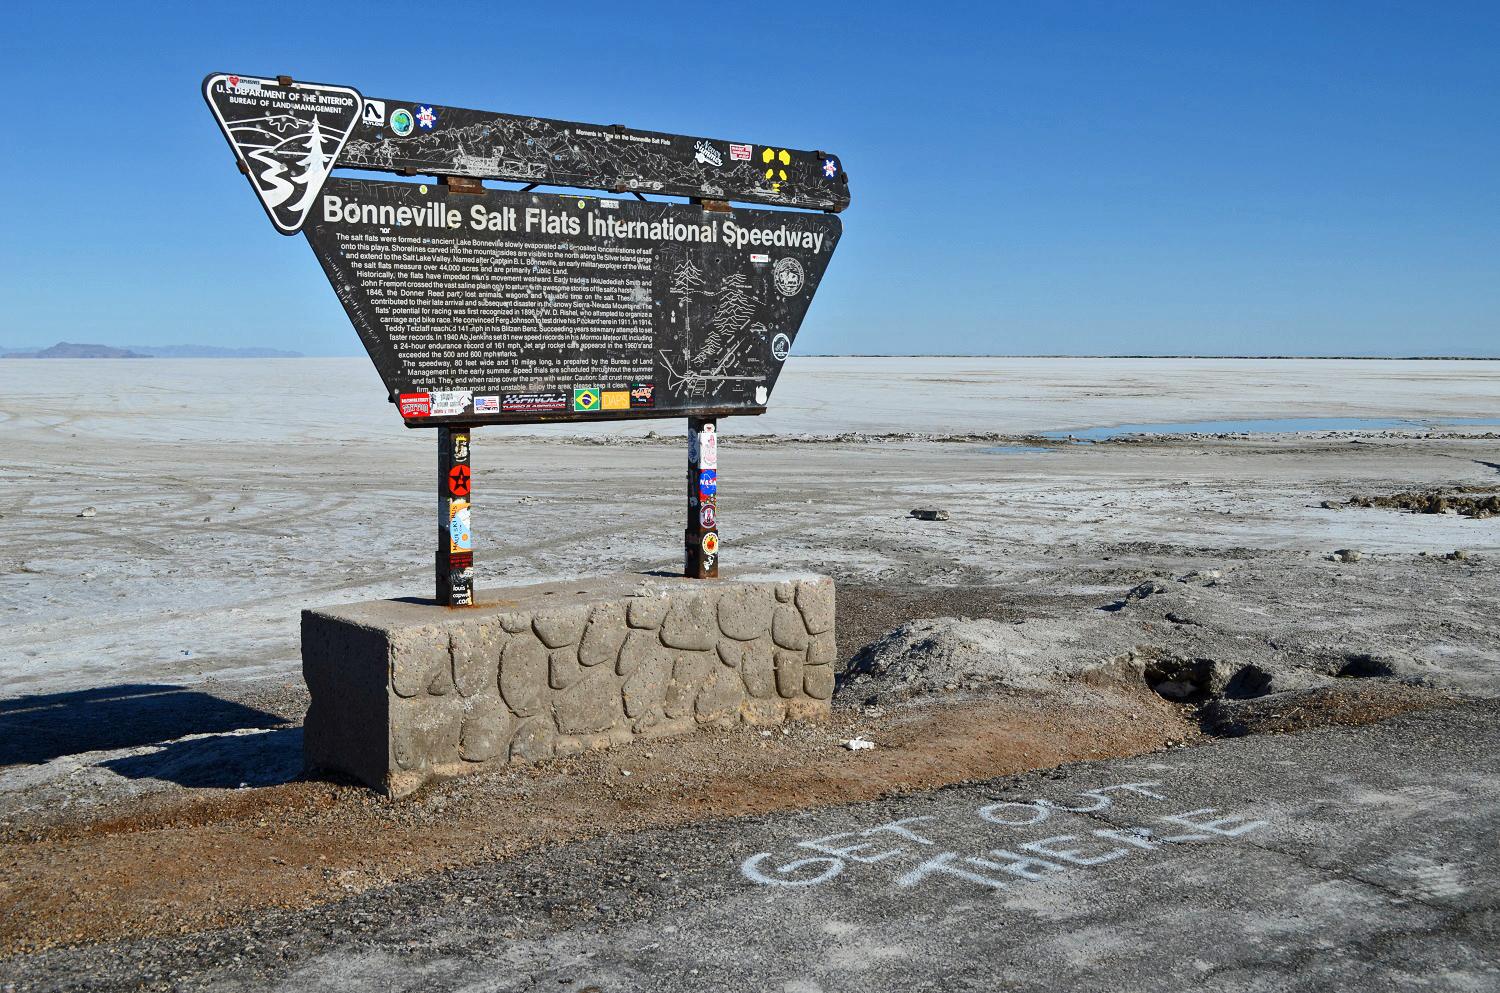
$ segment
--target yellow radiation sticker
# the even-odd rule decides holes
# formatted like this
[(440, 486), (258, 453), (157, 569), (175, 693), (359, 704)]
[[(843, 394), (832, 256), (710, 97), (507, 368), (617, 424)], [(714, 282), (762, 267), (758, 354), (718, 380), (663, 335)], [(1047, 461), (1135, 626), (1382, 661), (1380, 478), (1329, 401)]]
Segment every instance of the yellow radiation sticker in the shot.
[(772, 191), (779, 192), (780, 184), (788, 180), (788, 174), (785, 168), (791, 164), (791, 156), (789, 151), (785, 149), (773, 149), (769, 147), (762, 150), (762, 162), (765, 167), (764, 178), (771, 182)]

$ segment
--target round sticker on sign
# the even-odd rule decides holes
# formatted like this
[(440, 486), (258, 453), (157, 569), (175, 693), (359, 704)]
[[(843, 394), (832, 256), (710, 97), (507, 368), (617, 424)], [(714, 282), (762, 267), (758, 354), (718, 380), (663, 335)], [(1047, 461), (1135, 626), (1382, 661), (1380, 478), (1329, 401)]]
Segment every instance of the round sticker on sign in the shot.
[(702, 549), (705, 554), (710, 555), (716, 555), (719, 548), (719, 537), (716, 532), (709, 532), (702, 537)]
[(700, 527), (712, 529), (716, 527), (716, 509), (714, 505), (706, 504), (701, 506), (699, 514), (700, 522)]
[(772, 340), (772, 355), (779, 362), (785, 361), (789, 354), (791, 343), (789, 337), (784, 333), (777, 333)]
[(452, 468), (448, 475), (448, 485), (450, 494), (457, 497), (466, 497), (470, 495), (471, 485), (471, 471), (467, 465), (457, 465)]
[(805, 281), (804, 270), (800, 262), (795, 257), (785, 257), (778, 260), (773, 267), (773, 282), (778, 292), (784, 296), (794, 296), (802, 290)]

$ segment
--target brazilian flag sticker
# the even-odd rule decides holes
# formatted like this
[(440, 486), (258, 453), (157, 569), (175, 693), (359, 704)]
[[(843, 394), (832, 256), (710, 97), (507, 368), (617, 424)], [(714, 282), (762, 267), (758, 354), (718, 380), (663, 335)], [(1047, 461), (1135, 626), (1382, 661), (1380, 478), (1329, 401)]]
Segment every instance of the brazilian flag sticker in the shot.
[(585, 389), (574, 389), (573, 394), (573, 411), (578, 412), (591, 412), (599, 410), (601, 406), (601, 394), (599, 388), (589, 388)]

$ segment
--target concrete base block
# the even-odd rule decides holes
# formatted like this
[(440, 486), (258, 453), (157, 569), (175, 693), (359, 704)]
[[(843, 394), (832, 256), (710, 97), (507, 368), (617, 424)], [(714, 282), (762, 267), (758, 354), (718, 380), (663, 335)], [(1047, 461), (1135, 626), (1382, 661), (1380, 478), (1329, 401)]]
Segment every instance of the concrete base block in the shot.
[(485, 592), (475, 607), (451, 609), (416, 600), (376, 601), (302, 612), (302, 658), (311, 701), (304, 728), (305, 768), (343, 772), (391, 796), (409, 794), (429, 779), (573, 754), (647, 737), (678, 736), (699, 727), (825, 719), (833, 686), (834, 588), (831, 578), (816, 575), (728, 576), (706, 581), (634, 574)]

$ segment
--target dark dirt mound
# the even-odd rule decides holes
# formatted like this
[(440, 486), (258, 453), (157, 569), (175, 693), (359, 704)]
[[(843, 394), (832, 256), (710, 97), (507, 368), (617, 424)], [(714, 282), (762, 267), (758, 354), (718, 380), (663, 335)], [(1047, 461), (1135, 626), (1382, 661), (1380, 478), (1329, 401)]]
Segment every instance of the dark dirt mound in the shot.
[(1347, 501), (1345, 507), (1397, 509), (1423, 514), (1442, 514), (1450, 511), (1466, 517), (1482, 519), (1500, 515), (1500, 493), (1492, 487), (1452, 487), (1454, 488), (1408, 491), (1376, 496), (1356, 496)]

